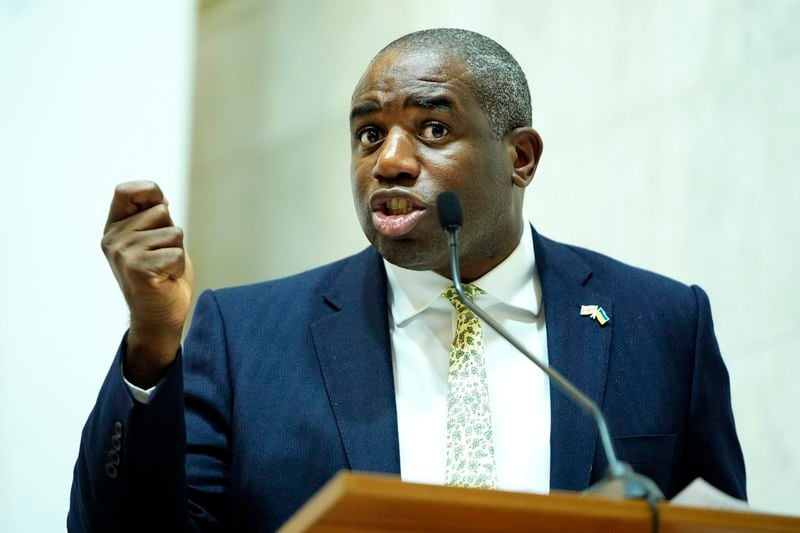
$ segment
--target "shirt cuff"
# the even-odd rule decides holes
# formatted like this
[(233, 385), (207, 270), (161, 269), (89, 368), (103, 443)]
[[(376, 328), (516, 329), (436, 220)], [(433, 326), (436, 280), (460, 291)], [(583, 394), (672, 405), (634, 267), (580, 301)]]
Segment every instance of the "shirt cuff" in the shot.
[(153, 393), (156, 389), (158, 385), (156, 385), (147, 389), (143, 389), (133, 384), (126, 379), (123, 374), (123, 380), (128, 387), (133, 398), (140, 403), (144, 404), (148, 403)]

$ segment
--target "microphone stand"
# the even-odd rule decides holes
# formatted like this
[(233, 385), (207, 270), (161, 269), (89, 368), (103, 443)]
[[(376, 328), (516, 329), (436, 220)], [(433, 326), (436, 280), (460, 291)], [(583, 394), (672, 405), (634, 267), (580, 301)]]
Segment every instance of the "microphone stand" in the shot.
[[(455, 289), (462, 303), (541, 369), (558, 388), (593, 417), (598, 430), (604, 454), (608, 462), (608, 468), (603, 479), (587, 489), (584, 493), (614, 498), (631, 499), (647, 499), (656, 514), (658, 501), (664, 499), (662, 492), (651, 479), (634, 471), (630, 465), (617, 459), (605, 418), (596, 403), (584, 394), (557, 371), (542, 362), (500, 324), (475, 304), (465, 295), (461, 284), (457, 240), (458, 225), (446, 225), (445, 229), (448, 235), (450, 251), (451, 275)], [(657, 513), (653, 523), (657, 523)]]

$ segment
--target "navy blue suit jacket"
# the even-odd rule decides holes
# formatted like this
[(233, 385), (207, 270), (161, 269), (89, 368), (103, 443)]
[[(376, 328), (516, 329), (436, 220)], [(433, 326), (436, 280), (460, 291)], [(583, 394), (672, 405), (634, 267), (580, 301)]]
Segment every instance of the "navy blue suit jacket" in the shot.
[[(400, 473), (396, 413), (387, 306), (386, 276), (380, 256), (371, 248), (352, 257), (287, 279), (205, 293), (199, 299), (193, 324), (178, 359), (146, 406), (133, 400), (120, 375), (120, 348), (83, 432), (79, 457), (75, 469), (68, 523), (70, 531), (274, 530), (340, 469)], [(535, 254), (542, 286), (550, 364), (603, 407), (619, 457), (655, 480), (669, 498), (698, 475), (734, 496), (745, 498), (744, 465), (731, 411), (728, 376), (715, 339), (708, 300), (703, 291), (618, 262), (590, 251), (557, 243), (534, 233)], [(602, 476), (605, 466), (592, 420), (554, 388), (551, 392), (551, 488), (581, 491)], [(612, 318), (606, 326), (579, 314), (581, 304), (600, 304)]]

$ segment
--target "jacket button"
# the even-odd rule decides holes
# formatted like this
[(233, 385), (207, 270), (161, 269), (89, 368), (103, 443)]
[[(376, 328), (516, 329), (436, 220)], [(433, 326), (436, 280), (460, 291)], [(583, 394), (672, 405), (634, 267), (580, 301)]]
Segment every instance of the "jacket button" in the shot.
[(114, 423), (114, 435), (121, 437), (122, 435), (122, 424), (119, 420)]
[(105, 467), (105, 471), (108, 477), (113, 479), (117, 477), (117, 467), (110, 463), (106, 463)]
[(119, 451), (121, 450), (121, 440), (119, 436), (115, 435), (111, 438), (112, 447), (114, 450)]
[(115, 466), (119, 465), (120, 461), (120, 457), (117, 451), (112, 449), (113, 450), (109, 450), (107, 455), (109, 460), (109, 463), (114, 466)]

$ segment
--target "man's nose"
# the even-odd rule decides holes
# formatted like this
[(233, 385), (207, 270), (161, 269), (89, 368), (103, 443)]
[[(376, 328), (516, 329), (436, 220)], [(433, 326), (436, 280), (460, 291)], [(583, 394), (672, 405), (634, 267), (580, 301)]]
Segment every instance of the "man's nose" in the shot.
[(413, 138), (409, 138), (409, 134), (397, 128), (393, 128), (388, 133), (379, 151), (377, 160), (373, 168), (373, 177), (377, 179), (417, 179), (419, 172), (419, 163), (417, 159), (416, 144)]

